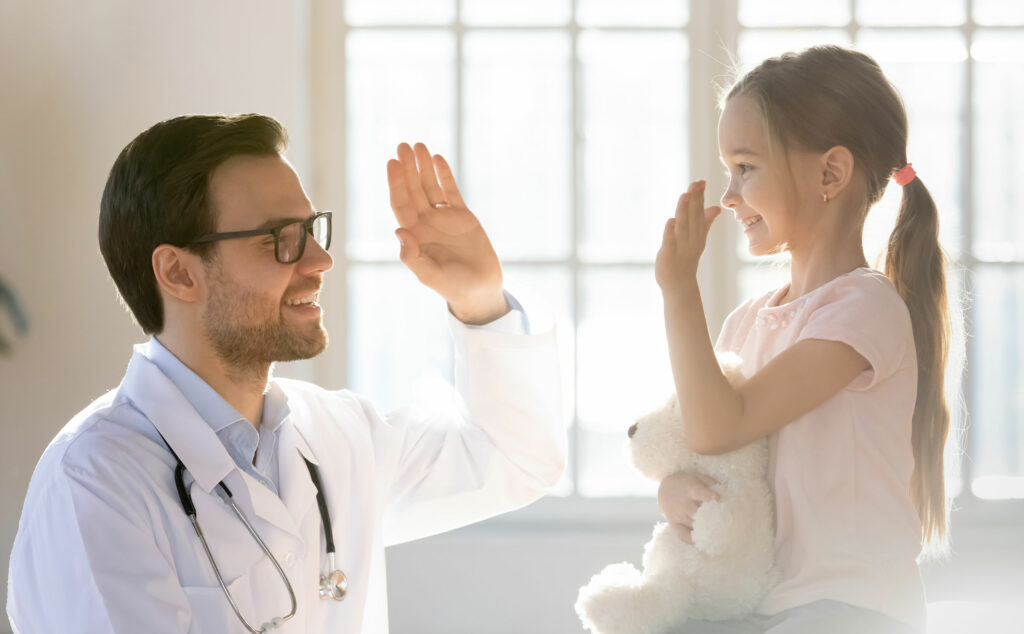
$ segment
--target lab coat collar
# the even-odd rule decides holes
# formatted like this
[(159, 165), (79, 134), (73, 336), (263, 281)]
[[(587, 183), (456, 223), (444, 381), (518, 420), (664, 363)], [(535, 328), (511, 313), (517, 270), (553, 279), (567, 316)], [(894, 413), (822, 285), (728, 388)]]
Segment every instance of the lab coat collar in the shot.
[(245, 484), (244, 491), (231, 490), (240, 503), (246, 497), (254, 514), (281, 530), (301, 539), (301, 523), (316, 500), (316, 491), (302, 457), (318, 465), (316, 458), (302, 434), (292, 422), (285, 391), (275, 383), (270, 388), (289, 413), (281, 425), (278, 447), (281, 498), (237, 467), (218, 436), (200, 416), (174, 383), (148, 357), (148, 344), (139, 344), (135, 348), (120, 390), (153, 424), (180, 459), (198, 486), (208, 494), (235, 470)]
[(135, 348), (120, 388), (121, 394), (126, 397), (150, 420), (182, 462), (197, 484), (209, 494), (236, 466), (217, 435), (200, 416), (174, 383), (148, 358), (148, 344), (138, 344)]

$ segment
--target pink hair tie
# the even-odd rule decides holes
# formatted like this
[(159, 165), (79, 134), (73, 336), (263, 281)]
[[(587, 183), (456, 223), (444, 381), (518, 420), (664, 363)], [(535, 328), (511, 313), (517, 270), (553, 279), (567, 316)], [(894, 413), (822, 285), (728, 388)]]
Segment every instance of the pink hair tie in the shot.
[(907, 163), (905, 166), (894, 173), (893, 178), (898, 185), (902, 187), (906, 185), (915, 179), (916, 173), (911, 163)]

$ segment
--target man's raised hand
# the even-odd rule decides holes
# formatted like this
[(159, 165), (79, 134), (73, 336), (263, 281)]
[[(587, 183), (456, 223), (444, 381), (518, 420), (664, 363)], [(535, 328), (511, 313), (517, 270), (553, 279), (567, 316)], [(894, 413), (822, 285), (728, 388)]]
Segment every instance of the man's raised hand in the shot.
[(414, 148), (403, 142), (397, 150), (398, 159), (388, 160), (387, 167), (391, 206), (399, 225), (395, 233), (401, 243), (400, 259), (423, 284), (436, 291), (444, 298), (455, 317), (466, 323), (483, 324), (504, 315), (509, 309), (502, 287), (502, 269), (497, 256), (478, 219), (465, 205), (450, 168), (442, 155), (431, 156), (425, 145), (417, 143)]

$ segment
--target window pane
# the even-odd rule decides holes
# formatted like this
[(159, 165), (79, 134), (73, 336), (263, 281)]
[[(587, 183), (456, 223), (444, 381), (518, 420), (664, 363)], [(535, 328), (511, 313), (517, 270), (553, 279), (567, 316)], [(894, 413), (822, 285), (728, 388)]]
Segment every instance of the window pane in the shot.
[(517, 0), (513, 2), (496, 2), (492, 0), (462, 0), (461, 17), (463, 22), (470, 25), (551, 25), (566, 24), (571, 16), (571, 0)]
[(453, 35), (446, 33), (414, 31), (368, 31), (352, 31), (346, 43), (347, 65), (347, 206), (345, 218), (347, 225), (347, 252), (353, 258), (392, 259), (399, 250), (393, 232), (397, 224), (390, 210), (386, 178), (386, 161), (395, 156), (395, 149), (400, 142), (424, 141), (431, 151), (452, 158), (455, 145), (453, 123), (455, 107), (454, 71), (455, 48)]
[(344, 0), (345, 16), (348, 23), (354, 25), (379, 24), (441, 24), (453, 22), (455, 14), (455, 0)]
[(845, 25), (850, 21), (849, 0), (819, 0), (815, 2), (806, 2), (806, 0), (775, 0), (768, 2), (761, 0), (739, 0), (739, 16), (741, 24), (748, 26), (803, 25)]
[(1006, 267), (982, 267), (976, 272), (974, 336), (976, 341), (971, 365), (974, 400), (974, 412), (972, 418), (972, 453), (973, 473), (972, 490), (981, 497), (1024, 497), (1024, 389), (1024, 341), (1020, 327), (1024, 320), (1024, 272)]
[(651, 267), (594, 269), (583, 271), (581, 278), (581, 304), (577, 332), (579, 349), (578, 360), (579, 483), (577, 491), (586, 496), (650, 494), (655, 490), (655, 485), (638, 474), (622, 453), (628, 427), (641, 416), (662, 405), (674, 390), (664, 331), (662, 301)]
[(1024, 30), (995, 32), (978, 30), (971, 54), (976, 59), (974, 101), (975, 149), (974, 187), (975, 197), (974, 248), (976, 257), (983, 260), (1024, 260), (1024, 197), (1020, 185), (1024, 180), (1024, 162), (1019, 158), (1020, 139), (1024, 139), (1024, 58)]
[(506, 33), (484, 32), (468, 34), (465, 39), (465, 85), (463, 191), (468, 204), (480, 217), (502, 259), (567, 258), (571, 247), (571, 217), (572, 168), (570, 41), (566, 33)]
[(858, 22), (867, 25), (959, 25), (965, 21), (965, 0), (858, 0), (856, 12)]
[(973, 10), (975, 22), (986, 25), (1009, 25), (1024, 24), (1024, 3), (1019, 0), (973, 0)]
[(413, 403), (429, 407), (445, 408), (452, 403), (453, 360), (451, 339), (446, 323), (446, 310), (444, 302), (438, 295), (418, 282), (414, 275), (403, 265), (355, 265), (349, 270), (348, 335), (349, 387), (354, 391), (368, 396), (382, 413)]
[(836, 29), (793, 29), (779, 30), (775, 29), (767, 31), (750, 30), (741, 32), (739, 40), (739, 57), (743, 72), (748, 71), (765, 59), (787, 52), (799, 51), (816, 45), (831, 44), (850, 46), (848, 31)]
[[(940, 243), (954, 257), (959, 256), (961, 244), (963, 142), (962, 129), (967, 50), (962, 33), (958, 31), (881, 31), (863, 30), (858, 37), (857, 47), (876, 59), (904, 100), (909, 122), (908, 159), (934, 199), (940, 216)], [(894, 226), (902, 196), (902, 188), (890, 181), (882, 201), (873, 208), (867, 218), (864, 235), (865, 253), (872, 264), (884, 249)]]
[(688, 18), (689, 3), (684, 0), (634, 0), (630, 2), (619, 0), (579, 0), (577, 11), (577, 23), (586, 26), (630, 26), (647, 25), (663, 27), (678, 26), (685, 24)]
[(582, 126), (584, 142), (581, 234), (579, 252), (582, 259), (593, 261), (637, 260), (653, 262), (659, 246), (664, 222), (673, 214), (676, 201), (688, 184), (687, 91), (687, 60), (686, 39), (678, 33), (613, 33), (588, 31), (579, 36), (579, 52), (582, 69)]

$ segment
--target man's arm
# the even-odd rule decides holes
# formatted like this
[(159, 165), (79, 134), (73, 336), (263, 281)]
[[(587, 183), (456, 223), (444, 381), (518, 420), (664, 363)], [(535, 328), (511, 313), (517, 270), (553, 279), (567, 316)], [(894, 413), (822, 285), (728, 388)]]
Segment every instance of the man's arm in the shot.
[(190, 612), (187, 600), (169, 563), (156, 546), (152, 530), (140, 524), (126, 499), (129, 487), (65, 465), (30, 494), (11, 557), (7, 613), (17, 634), (61, 632), (180, 633), (189, 630)]
[(405, 409), (383, 420), (364, 402), (364, 408), (370, 417), (382, 475), (387, 482), (385, 541), (391, 544), (444, 531), (517, 508), (538, 498), (561, 477), (566, 461), (566, 441), (561, 412), (558, 363), (554, 331), (526, 334), (521, 327), (510, 332), (508, 319), (495, 322), (511, 310), (503, 290), (501, 264), (477, 218), (466, 207), (447, 163), (439, 155), (431, 156), (424, 145), (398, 147), (398, 159), (387, 163), (392, 207), (400, 226), (396, 233), (402, 244), (401, 259), (421, 280), (445, 299), (454, 318), (450, 324), (455, 344), (456, 382), (459, 395), (458, 412), (432, 420), (423, 413)]

